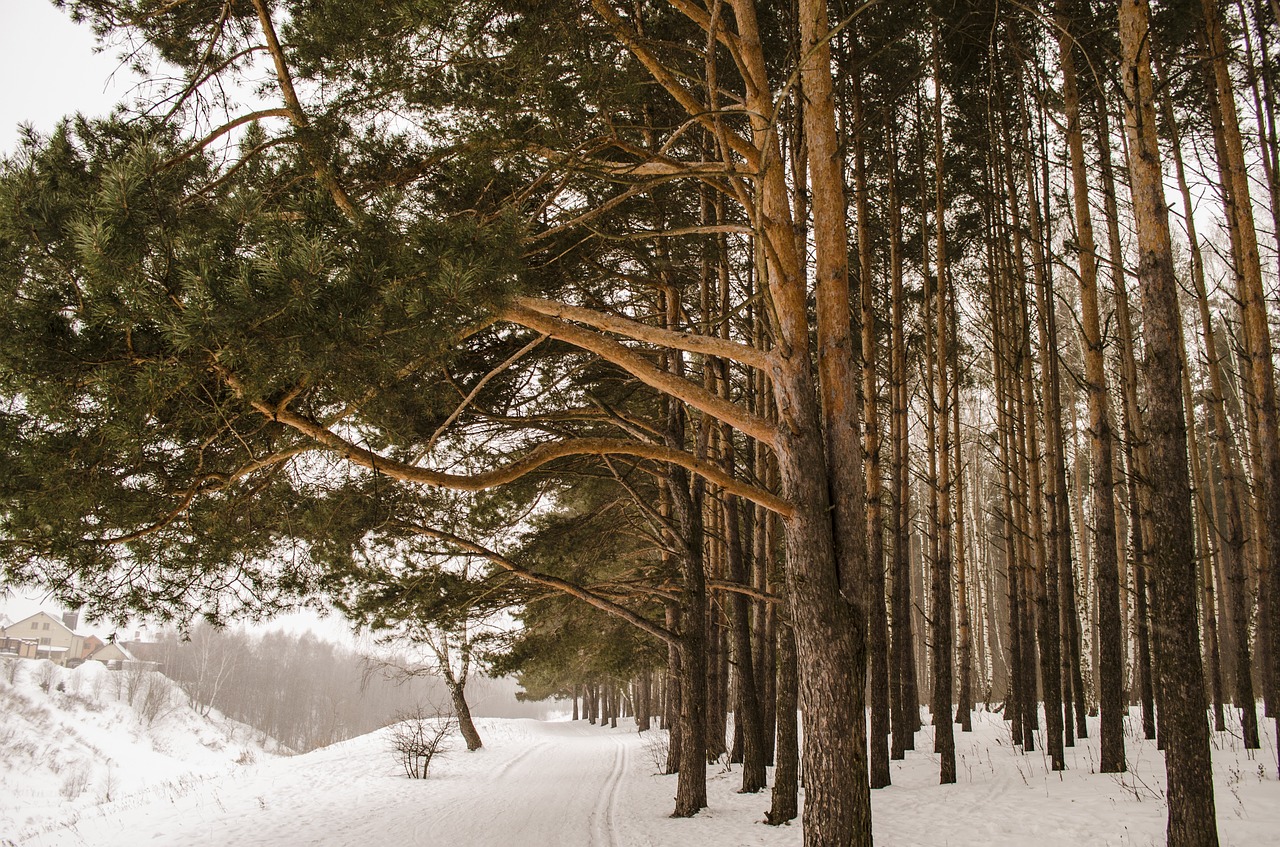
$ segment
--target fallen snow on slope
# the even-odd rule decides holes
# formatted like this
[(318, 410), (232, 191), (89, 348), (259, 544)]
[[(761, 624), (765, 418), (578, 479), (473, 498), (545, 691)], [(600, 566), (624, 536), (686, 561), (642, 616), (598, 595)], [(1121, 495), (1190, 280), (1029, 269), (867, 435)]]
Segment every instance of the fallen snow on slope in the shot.
[[(769, 794), (737, 795), (739, 769), (713, 765), (709, 770), (710, 807), (691, 820), (669, 819), (676, 777), (655, 774), (665, 734), (596, 727), (583, 722), (483, 719), (478, 722), (486, 747), (471, 754), (456, 739), (449, 754), (434, 760), (428, 780), (407, 780), (390, 753), (385, 730), (298, 757), (264, 760), (229, 773), (81, 813), (72, 825), (17, 841), (22, 847), (184, 845), (235, 845), (239, 847), (446, 845), (450, 847), (596, 845), (603, 847), (654, 847), (760, 845), (795, 847), (801, 843), (800, 824), (775, 828), (762, 824)], [(930, 729), (923, 729), (906, 761), (893, 763), (894, 786), (872, 793), (877, 845), (1144, 845), (1164, 843), (1163, 760), (1151, 742), (1128, 738), (1130, 774), (1098, 775), (1096, 738), (1068, 751), (1068, 773), (1050, 774), (1041, 753), (1023, 754), (1009, 744), (1008, 730), (998, 716), (980, 712), (972, 734), (957, 733), (959, 784), (939, 787)], [(1215, 736), (1215, 779), (1222, 845), (1275, 845), (1280, 826), (1280, 784), (1276, 780), (1274, 735), (1269, 731), (1262, 752), (1248, 755), (1229, 733)]]
[(183, 791), (201, 779), (228, 772), (269, 756), (254, 730), (213, 713), (205, 718), (192, 709), (185, 694), (160, 673), (141, 670), (110, 671), (101, 663), (89, 662), (71, 671), (47, 661), (0, 659), (0, 846), (20, 841), (50, 826), (66, 827), (83, 815), (101, 815), (103, 811), (153, 802), (167, 793)]

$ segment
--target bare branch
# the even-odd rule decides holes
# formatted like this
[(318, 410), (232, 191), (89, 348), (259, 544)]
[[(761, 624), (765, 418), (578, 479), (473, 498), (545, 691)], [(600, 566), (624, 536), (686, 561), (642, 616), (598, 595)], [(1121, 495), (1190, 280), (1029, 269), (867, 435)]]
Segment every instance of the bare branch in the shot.
[[(681, 84), (666, 66), (640, 42), (633, 30), (629, 29), (606, 0), (592, 0), (593, 7), (613, 32), (616, 38), (641, 62), (654, 78), (685, 110), (692, 117), (696, 118), (710, 131), (714, 132), (715, 128), (709, 109)], [(736, 133), (725, 133), (734, 152), (743, 157), (747, 164), (747, 170), (754, 172), (759, 171), (760, 155), (756, 147)]]
[(331, 166), (316, 148), (309, 135), (310, 127), (306, 114), (297, 95), (269, 12), (263, 0), (252, 0), (269, 50), (272, 56), (281, 93), (286, 105), (289, 117), (301, 134), (301, 143), (314, 170), (316, 178), (329, 193), (337, 206), (350, 220), (357, 220), (362, 216), (339, 183)]
[(676, 634), (632, 611), (576, 584), (556, 577), (532, 571), (517, 564), (508, 558), (477, 543), (441, 530), (415, 524), (401, 524), (401, 528), (416, 534), (445, 541), (463, 549), (481, 556), (521, 579), (555, 589), (559, 592), (579, 599), (600, 610), (617, 617), (668, 644), (679, 644)]
[(273, 117), (291, 117), (290, 111), (285, 107), (257, 111), (242, 115), (217, 128), (183, 151), (165, 162), (160, 166), (159, 170), (167, 169), (198, 153), (211, 143), (232, 130), (244, 124), (264, 118)]
[(574, 165), (576, 170), (589, 170), (613, 176), (629, 177), (702, 176), (741, 172), (723, 161), (699, 161), (687, 162), (668, 158), (657, 154), (645, 153), (647, 160), (635, 162), (604, 160), (566, 154), (540, 146), (528, 145), (527, 151), (548, 160), (557, 162), (562, 166)]
[(470, 404), (488, 382), (542, 343), (548, 336), (544, 333), (527, 344), (479, 380), (473, 388), (442, 424), (435, 430), (423, 452), (429, 454), (444, 432), (461, 414)]
[(706, 585), (710, 589), (731, 593), (741, 594), (760, 601), (777, 604), (783, 601), (782, 597), (736, 582), (719, 579), (709, 578)]

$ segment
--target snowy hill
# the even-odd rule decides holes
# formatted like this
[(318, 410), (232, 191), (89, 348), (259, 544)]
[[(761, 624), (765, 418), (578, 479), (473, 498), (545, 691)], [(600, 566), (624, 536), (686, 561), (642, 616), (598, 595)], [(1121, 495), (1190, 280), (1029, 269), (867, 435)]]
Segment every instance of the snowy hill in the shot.
[(0, 845), (18, 842), (53, 825), (63, 826), (102, 807), (118, 808), (209, 777), (240, 769), (246, 764), (270, 757), (258, 732), (217, 715), (202, 717), (190, 707), (187, 696), (162, 674), (146, 670), (110, 671), (99, 662), (89, 662), (71, 671), (44, 660), (0, 659), (0, 818)]
[[(615, 847), (740, 847), (744, 845), (799, 847), (803, 836), (799, 824), (773, 828), (762, 823), (769, 794), (739, 795), (739, 771), (718, 765), (708, 768), (710, 806), (693, 819), (669, 819), (676, 778), (654, 773), (665, 734), (653, 731), (639, 735), (623, 721), (612, 731), (582, 722), (482, 719), (478, 723), (486, 747), (471, 754), (456, 739), (450, 752), (434, 760), (427, 780), (408, 780), (390, 752), (386, 729), (296, 757), (268, 757), (199, 781), (191, 779), (82, 811), (70, 825), (15, 840), (20, 847), (187, 847), (264, 847), (378, 845), (382, 847), (538, 847), (592, 845)], [(1158, 845), (1164, 843), (1163, 760), (1155, 745), (1130, 731), (1127, 742), (1131, 772), (1118, 775), (1096, 774), (1097, 740), (1092, 738), (1068, 750), (1068, 772), (1050, 773), (1040, 752), (1028, 755), (1010, 747), (1007, 728), (998, 715), (976, 713), (973, 733), (957, 733), (959, 784), (940, 787), (929, 728), (922, 730), (905, 762), (892, 763), (893, 786), (872, 793), (877, 845), (973, 845), (1009, 847), (1071, 845)], [(1280, 789), (1275, 770), (1275, 739), (1269, 724), (1263, 751), (1247, 754), (1230, 732), (1215, 734), (1215, 784), (1222, 845), (1274, 845), (1280, 828)]]

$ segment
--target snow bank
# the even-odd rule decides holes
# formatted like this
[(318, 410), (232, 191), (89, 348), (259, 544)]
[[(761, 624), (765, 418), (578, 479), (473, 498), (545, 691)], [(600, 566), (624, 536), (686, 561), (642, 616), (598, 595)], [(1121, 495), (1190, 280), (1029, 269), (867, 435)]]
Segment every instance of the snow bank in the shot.
[(192, 710), (185, 694), (160, 673), (144, 670), (109, 671), (102, 663), (88, 662), (70, 671), (45, 660), (0, 659), (0, 830), (0, 842), (19, 841), (51, 826), (67, 824), (99, 806), (127, 804), (164, 788), (189, 783), (271, 755), (253, 729), (215, 715), (205, 719)]

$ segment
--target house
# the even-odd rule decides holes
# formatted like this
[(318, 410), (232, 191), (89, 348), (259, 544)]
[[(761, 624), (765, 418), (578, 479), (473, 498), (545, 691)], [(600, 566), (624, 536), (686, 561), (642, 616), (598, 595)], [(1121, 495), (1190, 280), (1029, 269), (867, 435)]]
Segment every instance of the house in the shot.
[(84, 638), (84, 643), (80, 659), (84, 661), (89, 659), (93, 653), (105, 645), (105, 642), (95, 635), (90, 634)]
[(91, 654), (87, 660), (100, 662), (106, 665), (111, 670), (130, 670), (161, 671), (162, 663), (139, 658), (135, 648), (148, 646), (143, 644), (114, 641), (106, 644)]
[(0, 639), (7, 646), (11, 641), (34, 642), (34, 655), (30, 655), (30, 648), (25, 648), (5, 651), (27, 658), (47, 658), (59, 665), (67, 665), (69, 661), (79, 660), (83, 655), (84, 637), (74, 632), (78, 619), (78, 613), (66, 613), (61, 620), (46, 612), (39, 612), (2, 628)]
[(89, 656), (87, 660), (100, 662), (107, 665), (109, 669), (118, 670), (128, 665), (138, 664), (138, 659), (122, 644), (117, 641), (105, 644)]
[(12, 624), (6, 615), (0, 613), (0, 656), (14, 656), (20, 658), (36, 658), (36, 652), (39, 645), (38, 640), (26, 639), (5, 636), (5, 632)]

